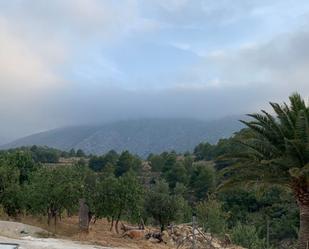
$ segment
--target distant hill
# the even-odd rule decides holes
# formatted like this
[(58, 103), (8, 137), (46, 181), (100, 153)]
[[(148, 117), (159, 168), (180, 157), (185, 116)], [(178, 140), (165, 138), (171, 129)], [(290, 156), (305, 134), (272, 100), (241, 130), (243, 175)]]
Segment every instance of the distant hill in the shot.
[(144, 157), (151, 153), (159, 153), (174, 150), (178, 152), (192, 151), (197, 144), (204, 141), (215, 143), (221, 138), (228, 137), (242, 128), (242, 124), (238, 120), (240, 116), (225, 118), (213, 121), (204, 121), (192, 119), (147, 119), (120, 121), (106, 124), (90, 126), (80, 126), (60, 128), (31, 135), (2, 146), (2, 149), (33, 145), (44, 145), (62, 150), (81, 149), (88, 153), (97, 154), (101, 154), (113, 149), (119, 152), (126, 150)]

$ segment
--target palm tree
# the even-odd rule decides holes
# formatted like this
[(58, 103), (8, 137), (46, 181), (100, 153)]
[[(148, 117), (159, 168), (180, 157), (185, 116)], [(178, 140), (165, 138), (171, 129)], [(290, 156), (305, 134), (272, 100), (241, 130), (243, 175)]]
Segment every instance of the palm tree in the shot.
[(276, 103), (270, 103), (274, 113), (274, 116), (263, 110), (260, 113), (247, 115), (251, 118), (250, 121), (240, 121), (248, 127), (250, 132), (246, 134), (246, 138), (240, 142), (246, 147), (245, 153), (233, 156), (239, 161), (233, 167), (235, 172), (240, 172), (245, 173), (246, 180), (252, 180), (256, 183), (262, 183), (279, 184), (287, 187), (293, 192), (299, 208), (300, 214), (300, 223), (298, 245), (299, 249), (309, 249), (309, 107), (298, 93), (296, 93), (290, 96), (290, 105), (284, 103), (280, 105)]

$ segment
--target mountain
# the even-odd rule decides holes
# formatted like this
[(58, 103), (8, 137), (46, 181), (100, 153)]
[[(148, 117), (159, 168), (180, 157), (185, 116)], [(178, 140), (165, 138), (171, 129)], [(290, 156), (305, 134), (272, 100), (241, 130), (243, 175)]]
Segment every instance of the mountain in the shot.
[(119, 121), (100, 125), (86, 126), (80, 126), (60, 128), (31, 135), (2, 146), (3, 149), (34, 145), (44, 145), (62, 150), (81, 149), (88, 153), (97, 154), (101, 154), (113, 149), (119, 152), (126, 150), (144, 157), (151, 153), (159, 153), (174, 150), (178, 152), (192, 151), (195, 146), (201, 142), (207, 141), (211, 143), (215, 143), (221, 138), (228, 137), (242, 128), (242, 124), (237, 120), (241, 117), (230, 117), (212, 121), (204, 121), (192, 119), (146, 119)]

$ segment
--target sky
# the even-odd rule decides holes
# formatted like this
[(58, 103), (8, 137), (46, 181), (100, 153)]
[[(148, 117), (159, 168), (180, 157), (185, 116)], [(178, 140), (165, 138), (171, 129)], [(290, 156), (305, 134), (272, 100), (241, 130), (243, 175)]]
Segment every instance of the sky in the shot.
[(255, 112), (263, 108), (267, 109), (269, 101), (286, 101), (291, 93), (296, 91), (309, 98), (309, 0), (120, 0), (55, 0), (51, 1), (33, 0), (2, 0), (0, 7), (0, 144), (15, 138), (37, 132), (63, 126), (107, 122), (115, 120), (160, 117), (182, 117), (204, 119), (215, 119), (227, 116)]

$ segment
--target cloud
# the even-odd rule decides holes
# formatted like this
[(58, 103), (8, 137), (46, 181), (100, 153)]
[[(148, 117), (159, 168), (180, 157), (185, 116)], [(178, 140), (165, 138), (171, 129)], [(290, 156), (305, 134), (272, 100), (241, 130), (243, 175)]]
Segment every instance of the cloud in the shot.
[(106, 0), (70, 0), (62, 1), (17, 0), (0, 2), (0, 114), (2, 118), (0, 126), (0, 136), (15, 137), (46, 129), (83, 123), (104, 122), (116, 119), (147, 117), (189, 117), (210, 119), (227, 115), (255, 111), (265, 106), (268, 100), (279, 101), (286, 98), (292, 91), (298, 90), (305, 95), (309, 95), (308, 69), (309, 63), (309, 53), (306, 47), (309, 41), (309, 33), (304, 25), (309, 8), (308, 1), (301, 0), (296, 6), (291, 0), (259, 1), (225, 1), (151, 0), (147, 1), (137, 0), (110, 1)]
[(280, 34), (268, 41), (249, 45), (245, 44), (239, 48), (228, 49), (210, 52), (207, 56), (202, 57), (200, 63), (192, 67), (180, 76), (183, 85), (190, 85), (189, 82), (204, 86), (209, 86), (216, 82), (215, 87), (219, 86), (222, 90), (226, 87), (241, 86), (249, 88), (254, 86), (269, 85), (275, 87), (274, 97), (285, 96), (294, 91), (299, 91), (308, 95), (309, 91), (309, 53), (307, 47), (309, 40), (309, 33), (306, 27), (294, 31)]

